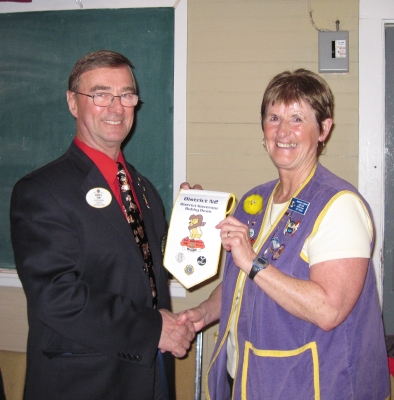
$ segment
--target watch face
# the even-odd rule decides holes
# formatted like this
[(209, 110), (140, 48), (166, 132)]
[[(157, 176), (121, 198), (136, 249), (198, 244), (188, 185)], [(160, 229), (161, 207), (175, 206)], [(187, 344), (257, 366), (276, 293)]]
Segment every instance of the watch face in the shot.
[(253, 261), (251, 270), (249, 274), (249, 278), (253, 280), (256, 274), (267, 267), (269, 264), (269, 262), (263, 257), (258, 257), (253, 260)]
[(263, 257), (258, 257), (257, 260), (258, 263), (263, 265), (265, 267), (269, 264), (267, 260)]

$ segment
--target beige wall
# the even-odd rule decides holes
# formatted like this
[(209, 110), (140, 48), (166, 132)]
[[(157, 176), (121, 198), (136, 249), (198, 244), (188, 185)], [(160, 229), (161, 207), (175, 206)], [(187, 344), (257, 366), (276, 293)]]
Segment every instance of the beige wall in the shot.
[[(205, 189), (233, 192), (238, 198), (251, 187), (276, 177), (276, 172), (261, 145), (262, 135), (259, 118), (260, 101), (266, 85), (272, 76), (284, 70), (302, 67), (318, 72), (318, 33), (311, 25), (308, 12), (308, 0), (188, 0), (187, 140), (187, 178), (190, 182), (202, 184)], [(321, 161), (330, 170), (356, 185), (358, 178), (358, 0), (312, 0), (314, 22), (320, 28), (335, 30), (335, 20), (340, 20), (340, 29), (349, 31), (350, 43), (350, 72), (346, 74), (325, 74), (324, 78), (328, 81), (335, 95), (335, 128)], [(0, 288), (0, 350), (11, 344), (17, 351), (24, 347), (26, 324), (20, 317), (25, 311), (19, 307), (23, 300), (17, 290)], [(208, 296), (213, 289), (220, 281), (219, 277), (206, 284), (187, 292), (187, 298), (174, 298), (174, 310), (179, 311), (197, 304)], [(203, 363), (204, 377), (214, 344), (215, 325), (204, 334)], [(176, 363), (180, 368), (192, 364), (189, 359)], [(17, 307), (10, 307), (14, 295), (18, 298)], [(205, 399), (205, 385), (201, 398)]]
[(28, 326), (27, 321), (26, 300), (22, 288), (4, 287), (0, 287), (0, 368), (4, 383), (4, 387), (7, 400), (22, 400), (26, 360), (25, 354)]
[[(231, 191), (239, 198), (252, 187), (276, 177), (276, 172), (261, 144), (262, 136), (259, 117), (260, 106), (263, 93), (270, 78), (281, 71), (303, 67), (318, 73), (318, 33), (311, 25), (308, 12), (308, 0), (208, 0), (188, 0), (187, 138), (187, 178), (189, 182), (202, 184), (205, 189)], [(358, 0), (312, 0), (313, 18), (318, 28), (335, 30), (335, 21), (340, 20), (340, 29), (349, 31), (350, 53), (350, 72), (346, 74), (322, 74), (330, 85), (335, 96), (335, 129), (320, 161), (331, 170), (357, 186), (358, 178)], [(220, 279), (187, 293), (187, 299), (175, 299), (175, 308), (180, 309), (197, 303), (208, 296)], [(205, 375), (214, 344), (214, 332), (217, 326), (204, 333), (203, 374)]]
[[(308, 13), (308, 0), (295, 0), (283, 1), (261, 0), (254, 1), (188, 0), (188, 69), (187, 92), (187, 176), (190, 181), (202, 183), (206, 189), (232, 191), (239, 197), (250, 188), (277, 175), (261, 144), (262, 135), (259, 118), (259, 111), (263, 92), (270, 78), (284, 70), (302, 67), (318, 72), (318, 33), (311, 25)], [(340, 20), (341, 29), (350, 31), (350, 72), (346, 74), (324, 74), (335, 95), (335, 118), (336, 126), (322, 162), (332, 170), (351, 182), (357, 185), (358, 137), (358, 0), (339, 1), (313, 0), (314, 20), (318, 27), (335, 30), (335, 20)]]

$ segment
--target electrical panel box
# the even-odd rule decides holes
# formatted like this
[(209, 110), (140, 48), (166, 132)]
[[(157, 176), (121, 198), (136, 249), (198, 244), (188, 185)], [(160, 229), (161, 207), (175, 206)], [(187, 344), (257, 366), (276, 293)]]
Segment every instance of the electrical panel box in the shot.
[(319, 72), (324, 73), (340, 73), (349, 72), (349, 31), (318, 31), (319, 47)]

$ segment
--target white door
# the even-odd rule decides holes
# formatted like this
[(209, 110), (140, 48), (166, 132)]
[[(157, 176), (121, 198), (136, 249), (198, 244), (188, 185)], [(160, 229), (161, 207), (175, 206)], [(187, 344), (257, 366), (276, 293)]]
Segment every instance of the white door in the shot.
[(386, 334), (394, 334), (394, 24), (386, 24), (384, 28), (385, 36), (385, 161), (384, 165), (385, 175), (384, 224), (383, 257), (383, 268), (384, 272), (383, 285), (383, 316)]

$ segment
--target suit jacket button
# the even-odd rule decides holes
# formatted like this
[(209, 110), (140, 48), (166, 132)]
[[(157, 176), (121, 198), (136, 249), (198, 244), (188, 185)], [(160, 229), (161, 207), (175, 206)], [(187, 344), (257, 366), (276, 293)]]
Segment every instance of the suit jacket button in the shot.
[(138, 362), (142, 360), (142, 357), (140, 355), (136, 355), (135, 358), (136, 361)]

